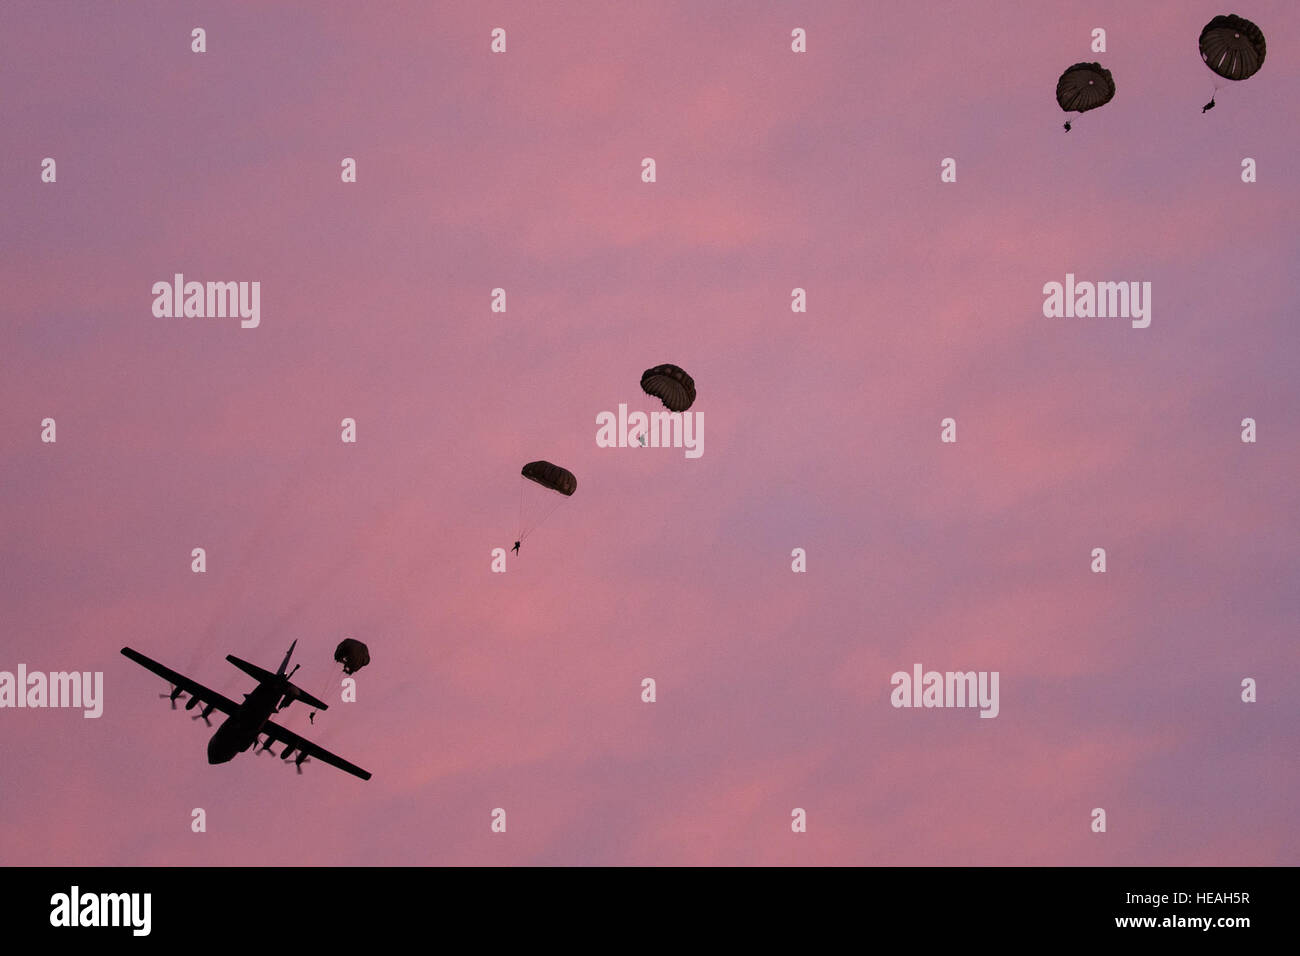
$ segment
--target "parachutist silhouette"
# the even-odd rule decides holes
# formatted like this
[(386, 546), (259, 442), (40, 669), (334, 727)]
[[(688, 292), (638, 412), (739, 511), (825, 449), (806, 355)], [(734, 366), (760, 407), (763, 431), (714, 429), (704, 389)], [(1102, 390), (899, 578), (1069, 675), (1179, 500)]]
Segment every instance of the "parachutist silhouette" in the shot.
[[(1071, 66), (1061, 74), (1056, 87), (1056, 100), (1063, 111), (1084, 113), (1103, 106), (1112, 100), (1115, 94), (1115, 84), (1111, 73), (1098, 63), (1081, 62)], [(1067, 121), (1063, 128), (1069, 133), (1072, 124)]]
[[(1214, 17), (1202, 30), (1199, 39), (1199, 52), (1206, 66), (1217, 75), (1231, 81), (1241, 81), (1249, 78), (1260, 70), (1265, 60), (1267, 49), (1265, 37), (1257, 25), (1234, 14)], [(1202, 109), (1203, 114), (1215, 106), (1214, 95)], [(1215, 83), (1216, 94), (1220, 84)]]
[(517, 540), (514, 544), (512, 550), (518, 555), (521, 543), (522, 542)]

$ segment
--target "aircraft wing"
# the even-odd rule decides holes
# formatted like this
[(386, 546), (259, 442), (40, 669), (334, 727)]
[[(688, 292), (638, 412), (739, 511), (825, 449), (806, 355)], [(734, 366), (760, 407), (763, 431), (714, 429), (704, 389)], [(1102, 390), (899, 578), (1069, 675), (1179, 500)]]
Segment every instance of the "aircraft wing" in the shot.
[(370, 773), (326, 750), (306, 739), (280, 726), (269, 719), (263, 726), (261, 731), (274, 739), (287, 745), (287, 750), (299, 750), (299, 761), (306, 756), (314, 758), (343, 770), (364, 780), (372, 778)]
[(228, 698), (166, 667), (128, 647), (123, 647), (120, 652), (125, 656), (162, 677), (175, 687), (187, 692), (199, 701), (227, 714), (233, 714), (240, 706)]

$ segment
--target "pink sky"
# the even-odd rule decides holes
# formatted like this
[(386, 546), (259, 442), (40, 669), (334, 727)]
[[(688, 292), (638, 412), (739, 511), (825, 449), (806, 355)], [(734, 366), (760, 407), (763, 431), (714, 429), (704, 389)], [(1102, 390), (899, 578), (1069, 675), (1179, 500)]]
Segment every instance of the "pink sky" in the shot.
[[(0, 710), (0, 864), (943, 864), (1296, 865), (1300, 412), (1296, 398), (1300, 11), (1288, 0), (1231, 9), (1193, 3), (1020, 3), (565, 3), (75, 5), (8, 2), (0, 12), (4, 134), (0, 139), (0, 275), (6, 344), (0, 355), (0, 669), (104, 671), (104, 717), (67, 710)], [(366, 783), (314, 762), (299, 776), (265, 757), (206, 764), (207, 729), (157, 698), (164, 683), (117, 653), (126, 644), (236, 699), (253, 682), (223, 660), (228, 652), (273, 669), (294, 638), (305, 689), (332, 687), (332, 647), (349, 635), (371, 646), (356, 702), (286, 723), (374, 773)], [(639, 374), (668, 361), (696, 377), (705, 453), (597, 448), (595, 416), (620, 404), (651, 411)], [(1000, 715), (890, 707), (890, 674), (913, 666), (1000, 672)], [(262, 323), (153, 317), (151, 285), (178, 272), (195, 281), (260, 280)], [(1152, 282), (1153, 323), (1043, 317), (1043, 283), (1077, 278)], [(1195, 44), (1205, 21), (1227, 11), (1254, 19), (1269, 39), (1262, 72), (1217, 92)], [(513, 543), (523, 462), (551, 459), (576, 473), (579, 488), (495, 575), (489, 551)], [(1064, 132), (1052, 92), (1064, 67), (1096, 58), (1114, 73), (1117, 97)], [(939, 420), (957, 418), (959, 443), (940, 444)], [(1107, 548), (1109, 572), (1089, 573), (1091, 548)], [(338, 181), (343, 156), (358, 159), (358, 183)], [(358, 444), (339, 442), (341, 418), (358, 420)], [(939, 183), (942, 158), (957, 158), (958, 183)], [(790, 833), (791, 808), (808, 810), (808, 833)], [(1089, 832), (1091, 808), (1107, 809), (1108, 833)], [(208, 53), (189, 52), (192, 27), (207, 29)], [(808, 53), (789, 52), (792, 28), (808, 30)], [(1089, 52), (1092, 28), (1108, 30), (1108, 53)], [(808, 290), (808, 314), (789, 311), (794, 286)], [(1259, 702), (1240, 702), (1242, 678), (1259, 681)], [(507, 834), (489, 832), (492, 808), (507, 809)], [(488, 52), (495, 26), (507, 29), (508, 53)], [(58, 183), (39, 182), (44, 156), (57, 159)], [(1242, 418), (1257, 419), (1259, 442), (1239, 441)], [(202, 546), (210, 570), (191, 574), (189, 551)], [(1259, 182), (1240, 182), (1242, 158), (1258, 161)], [(508, 313), (488, 311), (496, 286), (507, 289)], [(57, 419), (57, 444), (39, 441), (44, 417)], [(206, 809), (207, 834), (189, 831), (193, 807)], [(808, 573), (790, 572), (794, 547), (807, 549)], [(644, 156), (656, 158), (658, 182), (640, 182)], [(658, 681), (657, 703), (639, 700), (645, 676)]]

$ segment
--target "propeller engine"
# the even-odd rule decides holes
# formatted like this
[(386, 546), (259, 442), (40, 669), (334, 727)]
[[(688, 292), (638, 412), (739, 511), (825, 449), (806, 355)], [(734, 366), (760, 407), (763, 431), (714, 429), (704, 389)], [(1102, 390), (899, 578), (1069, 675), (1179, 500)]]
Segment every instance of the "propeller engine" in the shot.
[(183, 693), (183, 689), (175, 685), (169, 685), (172, 686), (171, 694), (165, 693), (157, 695), (160, 699), (165, 698), (169, 698), (171, 703), (171, 709), (175, 710), (178, 697)]

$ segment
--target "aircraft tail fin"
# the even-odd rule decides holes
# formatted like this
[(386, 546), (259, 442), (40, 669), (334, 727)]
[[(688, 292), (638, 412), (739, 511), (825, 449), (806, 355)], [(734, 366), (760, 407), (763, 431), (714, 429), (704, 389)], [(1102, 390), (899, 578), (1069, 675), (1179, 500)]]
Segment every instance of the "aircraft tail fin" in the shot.
[(288, 664), (295, 647), (296, 647), (296, 638), (291, 644), (277, 672), (278, 675), (284, 675)]

